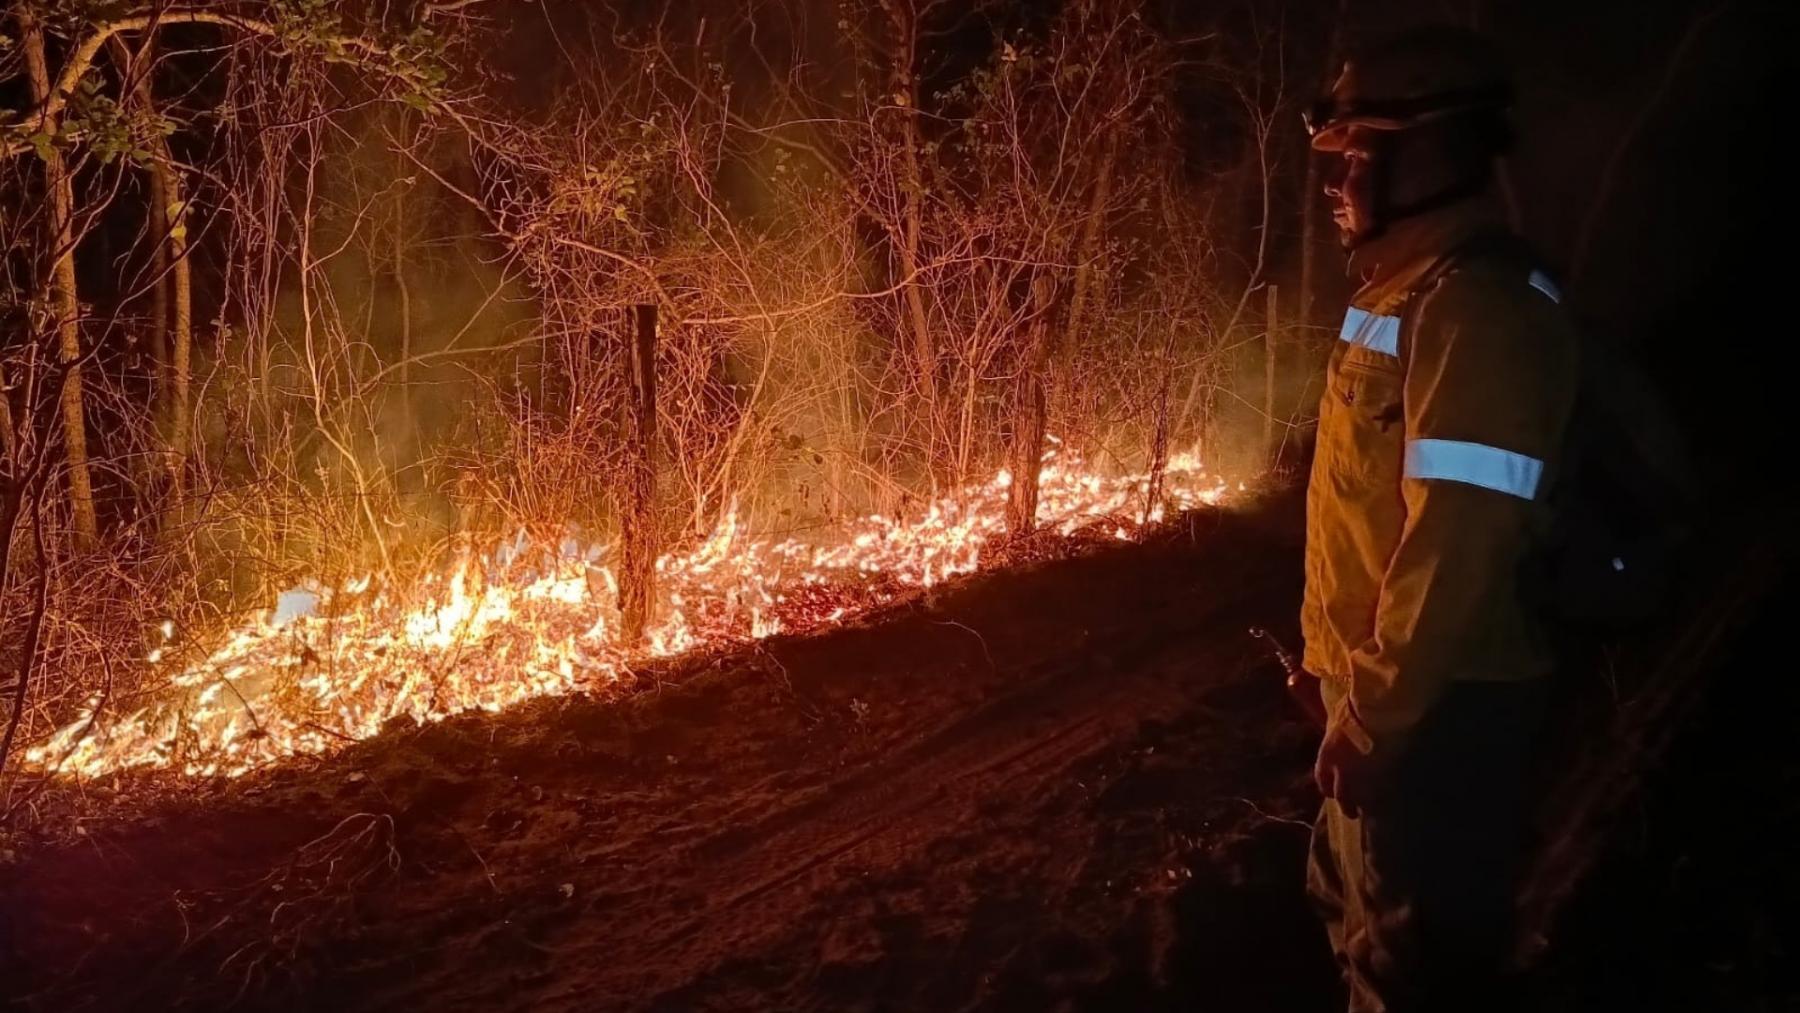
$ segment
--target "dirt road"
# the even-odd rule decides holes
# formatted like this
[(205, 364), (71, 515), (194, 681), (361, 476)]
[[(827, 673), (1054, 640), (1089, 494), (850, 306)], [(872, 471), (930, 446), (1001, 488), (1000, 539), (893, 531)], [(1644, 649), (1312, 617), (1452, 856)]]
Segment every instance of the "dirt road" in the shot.
[(965, 581), (848, 628), (646, 673), (647, 690), (623, 703), (569, 700), (387, 733), (320, 764), (296, 765), (158, 806), (140, 817), (90, 820), (76, 844), (37, 850), (5, 872), (8, 952), (23, 1008), (686, 1010), (1317, 1008), (1329, 995), (1330, 964), (1298, 894), (1310, 733), (1292, 717), (1244, 628), (1288, 617), (1297, 589), (1298, 549), (1269, 516), (1205, 515), (1155, 541)]

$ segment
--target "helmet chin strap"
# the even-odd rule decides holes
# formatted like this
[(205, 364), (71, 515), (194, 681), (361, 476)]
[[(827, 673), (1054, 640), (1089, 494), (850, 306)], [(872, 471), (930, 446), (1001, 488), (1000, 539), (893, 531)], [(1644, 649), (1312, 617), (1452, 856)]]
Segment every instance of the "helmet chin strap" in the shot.
[(1371, 224), (1350, 239), (1346, 247), (1352, 251), (1383, 235), (1397, 222), (1443, 208), (1479, 195), (1486, 190), (1492, 179), (1491, 168), (1474, 173), (1433, 193), (1412, 201), (1401, 203), (1393, 201), (1393, 156), (1395, 132), (1383, 132), (1378, 138), (1370, 160), (1372, 191)]

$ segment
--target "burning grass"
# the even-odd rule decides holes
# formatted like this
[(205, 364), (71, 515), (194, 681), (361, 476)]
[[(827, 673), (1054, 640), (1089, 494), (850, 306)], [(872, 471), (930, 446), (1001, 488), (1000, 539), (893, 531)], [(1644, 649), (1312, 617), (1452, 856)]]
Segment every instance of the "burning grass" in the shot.
[[(824, 627), (992, 562), (1006, 540), (1005, 511), (1010, 477), (1003, 471), (988, 482), (942, 498), (914, 519), (871, 516), (811, 537), (759, 537), (729, 510), (712, 535), (691, 550), (666, 555), (657, 561), (657, 607), (643, 645), (628, 645), (620, 634), (611, 547), (567, 538), (556, 546), (534, 545), (521, 536), (479, 552), (467, 548), (450, 568), (412, 588), (384, 587), (366, 577), (333, 587), (304, 585), (282, 595), (274, 610), (227, 634), (197, 663), (174, 642), (150, 651), (145, 663), (172, 668), (165, 691), (145, 707), (114, 717), (99, 702), (26, 754), (27, 764), (43, 772), (95, 776), (141, 766), (191, 774), (235, 776), (289, 756), (320, 753), (372, 735), (393, 720), (434, 721), (468, 710), (496, 711), (531, 698), (580, 691), (603, 693), (634, 683), (634, 667), (650, 659)], [(1162, 501), (1145, 514), (1146, 474), (1106, 474), (1057, 446), (1044, 459), (1038, 519), (1048, 538), (1132, 538), (1168, 510), (1216, 503), (1231, 490), (1193, 455), (1176, 455), (1166, 470)]]

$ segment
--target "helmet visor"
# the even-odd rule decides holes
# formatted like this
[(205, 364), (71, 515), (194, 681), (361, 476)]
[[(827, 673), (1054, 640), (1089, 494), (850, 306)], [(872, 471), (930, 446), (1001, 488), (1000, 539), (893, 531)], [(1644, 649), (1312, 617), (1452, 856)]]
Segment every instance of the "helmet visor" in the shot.
[(1409, 98), (1386, 100), (1344, 101), (1325, 95), (1301, 113), (1313, 148), (1327, 151), (1342, 150), (1347, 129), (1355, 126), (1384, 131), (1403, 130), (1454, 115), (1480, 110), (1503, 109), (1512, 104), (1512, 89), (1503, 86), (1449, 91)]

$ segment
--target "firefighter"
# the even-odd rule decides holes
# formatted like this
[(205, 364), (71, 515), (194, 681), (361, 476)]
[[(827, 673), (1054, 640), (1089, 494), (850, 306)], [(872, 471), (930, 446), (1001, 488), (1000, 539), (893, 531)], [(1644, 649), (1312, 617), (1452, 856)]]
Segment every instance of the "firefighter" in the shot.
[(1496, 195), (1497, 162), (1509, 149), (1511, 86), (1499, 60), (1483, 39), (1457, 28), (1415, 30), (1358, 53), (1306, 119), (1313, 148), (1328, 160), (1325, 187), (1357, 289), (1330, 355), (1308, 492), (1303, 666), (1318, 677), (1328, 724), (1314, 770), (1324, 801), (1314, 831), (1307, 880), (1347, 984), (1352, 1012), (1507, 1009), (1515, 888), (1522, 868), (1531, 753), (1552, 661), (1545, 630), (1530, 601), (1532, 563), (1549, 525), (1547, 494), (1554, 486), (1578, 383), (1577, 341), (1553, 281), (1509, 230)]

